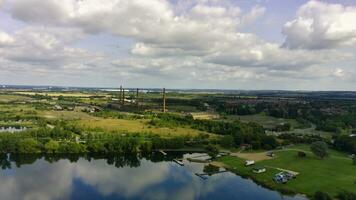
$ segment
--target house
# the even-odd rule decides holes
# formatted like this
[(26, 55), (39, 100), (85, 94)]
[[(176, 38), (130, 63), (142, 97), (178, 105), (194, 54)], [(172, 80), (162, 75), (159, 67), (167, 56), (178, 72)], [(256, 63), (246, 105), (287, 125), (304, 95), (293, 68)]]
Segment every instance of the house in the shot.
[(253, 160), (246, 160), (245, 162), (245, 166), (248, 166), (256, 164), (255, 163), (255, 161)]
[(257, 174), (266, 172), (266, 168), (259, 166), (258, 167), (254, 167), (252, 171), (255, 173), (257, 173)]

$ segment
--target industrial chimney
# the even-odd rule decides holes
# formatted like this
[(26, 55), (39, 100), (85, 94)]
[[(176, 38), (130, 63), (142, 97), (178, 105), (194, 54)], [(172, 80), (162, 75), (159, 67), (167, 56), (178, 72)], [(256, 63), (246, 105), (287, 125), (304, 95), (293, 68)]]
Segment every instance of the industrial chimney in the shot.
[(136, 93), (136, 99), (137, 109), (139, 109), (139, 88), (137, 88)]
[(162, 110), (165, 114), (166, 110), (166, 99), (165, 88), (163, 88), (163, 108)]
[(122, 85), (120, 85), (119, 98), (119, 103), (121, 103), (122, 99), (121, 101), (122, 95)]

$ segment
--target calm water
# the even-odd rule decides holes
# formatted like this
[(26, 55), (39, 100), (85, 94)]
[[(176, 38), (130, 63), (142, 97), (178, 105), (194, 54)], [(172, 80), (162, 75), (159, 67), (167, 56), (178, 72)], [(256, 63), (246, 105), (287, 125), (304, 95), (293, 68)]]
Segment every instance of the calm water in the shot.
[(73, 156), (68, 159), (61, 158), (30, 156), (11, 156), (3, 155), (1, 159), (2, 170), (0, 176), (0, 191), (1, 199), (14, 200), (23, 199), (32, 200), (63, 199), (150, 199), (175, 199), (179, 200), (202, 199), (214, 199), (273, 200), (278, 199), (297, 200), (304, 199), (300, 197), (283, 197), (278, 193), (261, 187), (249, 180), (241, 178), (229, 172), (222, 173), (213, 175), (204, 180), (196, 176), (195, 173), (202, 173), (203, 165), (185, 161), (186, 165), (183, 167), (171, 161), (163, 161), (164, 159), (151, 157), (147, 159), (129, 158), (122, 156), (103, 158), (90, 159), (82, 157)]

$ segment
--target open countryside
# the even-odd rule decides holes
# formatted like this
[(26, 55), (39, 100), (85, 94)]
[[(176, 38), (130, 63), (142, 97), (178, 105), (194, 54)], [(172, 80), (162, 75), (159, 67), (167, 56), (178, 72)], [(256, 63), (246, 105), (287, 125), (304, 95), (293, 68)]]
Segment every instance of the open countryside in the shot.
[[(353, 128), (352, 121), (343, 121), (350, 126), (335, 126), (332, 121), (328, 125), (313, 115), (301, 118), (297, 114), (286, 117), (288, 110), (298, 109), (300, 113), (305, 113), (314, 104), (322, 105), (320, 99), (314, 99), (301, 103), (296, 99), (285, 100), (278, 109), (269, 106), (281, 102), (272, 100), (276, 97), (261, 98), (258, 104), (251, 104), (245, 100), (245, 94), (237, 94), (231, 93), (224, 96), (205, 91), (205, 95), (182, 91), (183, 98), (175, 91), (153, 90), (149, 92), (132, 89), (127, 90), (125, 94), (121, 91), (107, 92), (85, 91), (91, 97), (89, 100), (77, 95), (81, 90), (69, 91), (45, 91), (45, 95), (14, 92), (8, 89), (1, 92), (0, 97), (4, 97), (1, 106), (2, 117), (0, 124), (2, 128), (1, 141), (1, 152), (6, 153), (19, 154), (36, 153), (49, 158), (58, 154), (64, 158), (68, 155), (86, 156), (113, 154), (139, 154), (146, 159), (157, 159), (159, 154), (160, 159), (176, 162), (183, 167), (187, 162), (200, 163), (204, 170), (194, 173), (198, 179), (208, 180), (214, 174), (219, 177), (222, 169), (241, 177), (252, 179), (256, 184), (294, 198), (311, 198), (320, 193), (332, 197), (353, 194), (356, 178), (354, 171), (356, 167), (353, 154), (356, 137), (352, 136)], [(318, 141), (326, 145), (325, 151), (326, 155), (322, 157), (311, 149)], [(353, 101), (342, 102), (338, 99), (333, 106), (339, 109), (347, 109), (344, 104), (353, 105)], [(289, 179), (276, 179), (275, 176), (281, 173), (290, 174), (296, 177)], [(194, 107), (193, 112), (180, 110), (185, 104)], [(242, 110), (232, 110), (236, 105), (244, 105)], [(5, 155), (3, 163), (11, 163)], [(334, 118), (338, 120), (348, 117), (348, 111), (342, 118)], [(11, 132), (9, 126), (21, 132)], [(199, 156), (188, 155), (192, 152), (197, 152)], [(286, 102), (294, 102), (291, 107)], [(237, 99), (231, 104), (231, 98)], [(178, 156), (173, 152), (181, 152)], [(158, 154), (155, 158), (150, 154)], [(33, 162), (40, 158), (34, 157)], [(246, 107), (251, 110), (246, 113)], [(252, 165), (246, 166), (247, 161)], [(255, 109), (257, 105), (261, 111)], [(219, 101), (213, 100), (219, 97)], [(317, 109), (323, 110), (323, 106)], [(283, 92), (278, 95), (284, 96)], [(57, 95), (47, 95), (53, 93)]]
[(0, 0), (0, 200), (263, 200), (356, 200), (356, 0), (109, 0)]

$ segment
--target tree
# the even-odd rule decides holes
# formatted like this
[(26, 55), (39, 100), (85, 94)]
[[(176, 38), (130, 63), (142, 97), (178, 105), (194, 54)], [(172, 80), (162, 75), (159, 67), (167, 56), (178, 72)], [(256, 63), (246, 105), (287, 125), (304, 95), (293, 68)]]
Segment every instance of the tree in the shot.
[(271, 136), (268, 136), (266, 135), (262, 137), (262, 142), (263, 148), (268, 150), (275, 149), (278, 145), (278, 143), (275, 137)]
[(332, 200), (332, 198), (326, 193), (320, 191), (316, 191), (318, 192), (315, 192), (313, 199), (316, 200)]
[(57, 141), (51, 140), (47, 142), (44, 146), (46, 152), (49, 153), (57, 153), (60, 145), (59, 144)]
[(91, 141), (91, 142), (86, 143), (88, 152), (93, 153), (105, 153), (107, 152), (107, 148), (106, 150), (104, 143), (100, 141)]
[(225, 135), (227, 136), (222, 136), (219, 142), (222, 147), (226, 148), (230, 148), (234, 146), (234, 140), (233, 136), (229, 135)]
[(319, 158), (323, 159), (328, 156), (328, 148), (326, 143), (321, 141), (319, 141), (312, 143), (312, 144), (310, 148), (313, 153)]
[(207, 153), (212, 159), (216, 158), (217, 154), (218, 156), (219, 151), (217, 147), (213, 145), (210, 144), (206, 147)]
[(42, 152), (40, 150), (38, 141), (34, 139), (30, 138), (27, 138), (20, 141), (19, 140), (18, 147), (18, 152), (21, 153), (38, 153)]

